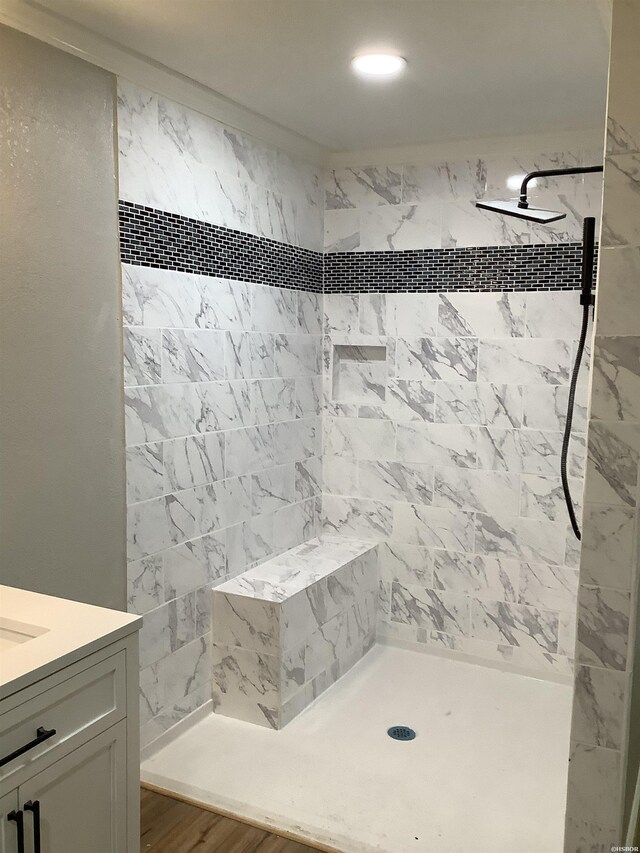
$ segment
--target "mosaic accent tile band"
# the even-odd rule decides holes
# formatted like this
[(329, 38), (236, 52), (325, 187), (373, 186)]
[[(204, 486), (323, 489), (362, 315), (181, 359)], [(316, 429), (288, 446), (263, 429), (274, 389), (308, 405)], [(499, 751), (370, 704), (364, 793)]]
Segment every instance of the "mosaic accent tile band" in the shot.
[(364, 252), (322, 253), (122, 200), (119, 204), (121, 254), (124, 263), (219, 277), (317, 293), (414, 292), (472, 291), (493, 292), (572, 290), (580, 288), (581, 242), (569, 243)]
[(322, 292), (323, 254), (314, 251), (172, 213), (120, 200), (119, 207), (121, 258), (124, 263), (205, 275), (310, 292)]
[(429, 249), (394, 251), (327, 253), (324, 259), (324, 293), (395, 292), (490, 291), (532, 291), (573, 290), (580, 288), (582, 242), (568, 243)]

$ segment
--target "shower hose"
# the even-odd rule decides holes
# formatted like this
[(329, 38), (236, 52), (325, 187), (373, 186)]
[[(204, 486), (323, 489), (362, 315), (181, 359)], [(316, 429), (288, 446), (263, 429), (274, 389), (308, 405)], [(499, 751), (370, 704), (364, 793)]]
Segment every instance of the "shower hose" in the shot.
[(581, 331), (569, 391), (566, 421), (564, 432), (561, 456), (561, 476), (563, 491), (572, 528), (577, 539), (581, 541), (581, 535), (570, 490), (567, 473), (567, 459), (571, 435), (577, 383), (583, 358), (589, 319), (589, 312), (590, 304), (585, 300), (583, 307), (583, 314)]

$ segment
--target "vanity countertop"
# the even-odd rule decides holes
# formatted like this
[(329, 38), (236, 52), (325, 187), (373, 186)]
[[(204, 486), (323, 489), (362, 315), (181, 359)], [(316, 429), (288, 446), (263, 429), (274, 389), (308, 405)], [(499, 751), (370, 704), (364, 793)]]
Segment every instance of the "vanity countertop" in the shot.
[(0, 700), (138, 629), (143, 622), (140, 616), (68, 600), (7, 586), (0, 585)]

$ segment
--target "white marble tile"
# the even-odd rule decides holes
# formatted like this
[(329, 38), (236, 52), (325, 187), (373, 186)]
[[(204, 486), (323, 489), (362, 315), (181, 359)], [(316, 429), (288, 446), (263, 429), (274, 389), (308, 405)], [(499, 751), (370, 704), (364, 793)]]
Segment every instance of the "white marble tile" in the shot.
[(278, 728), (278, 689), (280, 677), (277, 658), (268, 654), (237, 648), (230, 648), (214, 643), (212, 650), (213, 682), (212, 696), (214, 712), (271, 728)]
[(440, 294), (439, 321), (439, 334), (446, 335), (467, 336), (477, 338), (502, 338), (521, 337), (524, 333), (525, 323), (525, 293), (456, 293), (452, 292)]
[(280, 334), (275, 337), (275, 367), (276, 375), (290, 377), (306, 377), (321, 373), (321, 341), (320, 336), (299, 335), (288, 335)]
[(323, 299), (324, 309), (324, 325), (325, 333), (335, 333), (348, 334), (357, 333), (359, 329), (359, 298), (357, 294), (326, 294)]
[(302, 333), (313, 335), (321, 335), (323, 331), (323, 294), (300, 291), (298, 293), (298, 326), (297, 330)]
[(309, 376), (307, 377), (296, 377), (294, 385), (295, 395), (295, 416), (303, 418), (320, 415), (322, 410), (322, 376)]
[(540, 649), (546, 652), (556, 652), (558, 639), (558, 615), (526, 606), (510, 603), (485, 601), (473, 599), (470, 604), (471, 623), (470, 632), (471, 636), (478, 639), (527, 648)]
[(223, 479), (225, 475), (224, 454), (225, 454), (224, 437), (223, 433), (208, 433), (200, 436), (191, 436), (164, 442), (162, 446), (163, 453), (164, 486), (166, 491), (175, 491), (189, 488)]
[(577, 661), (583, 664), (599, 666), (609, 669), (624, 670), (626, 665), (627, 657), (630, 609), (630, 593), (605, 588), (580, 586), (578, 600), (578, 615), (576, 657)]
[(505, 601), (516, 601), (519, 584), (520, 565), (517, 561), (484, 557), (446, 550), (434, 550), (432, 554), (433, 562), (433, 587), (440, 589), (481, 598)]
[(129, 505), (127, 511), (127, 557), (129, 561), (138, 559), (165, 549), (172, 544), (169, 528), (165, 498), (161, 497)]
[(405, 586), (393, 581), (391, 593), (391, 617), (393, 621), (451, 634), (466, 635), (469, 631), (469, 601), (466, 596), (444, 591), (428, 590), (418, 586)]
[(227, 569), (226, 558), (226, 535), (224, 530), (202, 536), (174, 547), (163, 552), (164, 588), (164, 598), (169, 600), (209, 584), (218, 583), (225, 578)]
[(640, 337), (628, 336), (605, 337), (597, 336), (594, 342), (592, 391), (591, 402), (591, 417), (603, 420), (627, 420), (640, 421)]
[(561, 566), (549, 565), (542, 563), (523, 563), (520, 572), (520, 584), (519, 603), (525, 604), (547, 610), (570, 612), (575, 612), (577, 600), (578, 580), (578, 572)]
[(175, 385), (173, 386), (149, 386), (142, 388), (129, 388), (125, 390), (125, 420), (126, 440), (128, 445), (135, 445), (157, 440), (192, 434), (196, 431), (196, 399), (193, 387), (188, 385)]
[[(564, 494), (560, 477), (541, 476), (528, 474), (521, 477), (520, 516), (536, 519), (547, 519), (551, 521), (560, 521), (565, 518), (567, 512)], [(580, 516), (582, 505), (582, 481), (577, 478), (569, 478), (569, 484), (572, 500), (578, 516)]]
[(519, 339), (509, 340), (480, 340), (478, 350), (478, 377), (482, 382), (514, 384), (566, 384), (569, 380), (571, 349), (566, 340)]
[(572, 736), (582, 744), (602, 747), (619, 750), (623, 748), (624, 728), (624, 713), (628, 681), (627, 673), (587, 666), (578, 666), (576, 673), (572, 725)]
[(123, 334), (124, 380), (125, 386), (156, 384), (160, 382), (161, 370), (161, 360), (160, 331), (155, 329), (124, 327)]
[(636, 335), (638, 330), (636, 319), (640, 310), (640, 294), (637, 283), (640, 272), (640, 247), (601, 248), (599, 255), (598, 293), (596, 297), (597, 327), (599, 335)]
[(358, 494), (357, 478), (358, 462), (355, 458), (340, 456), (333, 456), (326, 450), (323, 456), (323, 471), (324, 493), (348, 496), (354, 496)]
[[(402, 201), (406, 203), (423, 203), (436, 202), (443, 197), (445, 189), (445, 183), (442, 166), (435, 164), (424, 164), (420, 165), (404, 165), (402, 179)], [(449, 189), (449, 185), (447, 180), (447, 192)]]
[(584, 815), (590, 822), (602, 827), (617, 826), (619, 817), (619, 789), (620, 755), (618, 751), (572, 742), (570, 754), (570, 768), (567, 801), (567, 815)]
[(456, 381), (463, 380), (475, 382), (477, 378), (478, 345), (476, 339), (439, 337), (435, 338), (398, 339), (396, 353), (396, 374), (398, 378), (415, 379), (430, 379)]
[(162, 209), (167, 209), (164, 204), (161, 162), (158, 134), (158, 96), (119, 78), (117, 89), (118, 106), (119, 194), (122, 199)]
[(126, 452), (127, 498), (129, 503), (145, 500), (161, 496), (164, 492), (163, 469), (163, 443), (158, 442), (128, 448)]
[(358, 484), (358, 494), (362, 497), (386, 501), (402, 500), (412, 503), (421, 503), (430, 504), (433, 496), (433, 466), (391, 461), (366, 460), (358, 462), (357, 470)]
[(512, 557), (527, 561), (555, 564), (563, 564), (565, 549), (565, 524), (511, 517), (505, 509), (502, 514), (491, 516), (477, 513), (475, 525), (475, 551), (483, 555)]
[(397, 457), (399, 461), (426, 463), (438, 466), (455, 466), (467, 468), (476, 466), (476, 457), (477, 430), (473, 427), (458, 424), (452, 425), (411, 422), (397, 424)]
[(332, 495), (325, 495), (322, 502), (323, 518), (323, 528), (326, 533), (336, 533), (349, 536), (350, 535), (377, 540), (391, 535), (393, 520), (393, 509), (391, 504), (378, 501), (355, 498), (345, 498)]
[(577, 339), (580, 333), (583, 310), (579, 300), (579, 291), (557, 291), (555, 292), (535, 292), (526, 294), (526, 333), (528, 337), (560, 340)]
[(472, 513), (442, 508), (429, 507), (400, 503), (396, 503), (394, 509), (392, 542), (458, 551), (469, 552), (473, 550), (474, 538), (474, 517)]
[(505, 429), (487, 426), (478, 428), (477, 450), (479, 467), (489, 470), (501, 470), (517, 473), (535, 474), (553, 476), (560, 471), (560, 455), (562, 443), (562, 433), (549, 431)]
[(636, 424), (592, 420), (589, 427), (587, 474), (584, 501), (632, 506), (636, 505), (636, 488), (638, 476), (638, 462), (640, 447), (640, 426)]
[(466, 468), (436, 466), (433, 490), (433, 505), (437, 506), (482, 512), (492, 514), (511, 510), (517, 511), (519, 499), (520, 479), (518, 475), (504, 472), (474, 470)]
[(291, 244), (298, 244), (297, 221), (297, 207), (295, 201), (279, 193), (263, 187), (254, 187), (251, 193), (252, 223), (252, 230), (259, 235), (275, 240)]
[(586, 503), (583, 515), (583, 531), (581, 569), (583, 584), (601, 585), (622, 590), (630, 591), (636, 538), (636, 512), (631, 508), (623, 506), (614, 506)]
[(640, 189), (640, 154), (636, 153), (621, 154), (608, 155), (606, 159), (605, 172), (602, 229), (602, 247), (621, 246), (640, 246)]
[(381, 205), (397, 204), (401, 201), (402, 179), (402, 168), (380, 167), (371, 166), (363, 168), (347, 168), (330, 170), (326, 176), (325, 191), (325, 208), (329, 210), (345, 208), (357, 208)]
[(522, 389), (516, 385), (494, 385), (482, 383), (440, 382), (436, 386), (436, 397), (435, 418), (437, 422), (488, 425), (499, 427), (520, 427), (522, 423)]
[(358, 249), (360, 245), (360, 211), (356, 209), (344, 209), (325, 210), (323, 219), (324, 223), (324, 249), (325, 253), (350, 252)]
[(394, 421), (433, 421), (436, 387), (436, 383), (429, 380), (425, 381), (417, 379), (388, 379), (384, 403), (385, 414)]
[(123, 320), (129, 325), (151, 328), (170, 327), (191, 328), (195, 327), (198, 314), (197, 285), (199, 277), (192, 274), (134, 265), (122, 264), (123, 305)]
[(170, 633), (168, 615), (168, 606), (163, 605), (144, 614), (142, 627), (139, 635), (140, 647), (140, 665), (141, 669), (153, 664), (170, 654), (171, 650), (170, 641)]
[(296, 291), (262, 285), (252, 285), (251, 289), (252, 303), (252, 327), (254, 331), (273, 333), (294, 333), (298, 327), (298, 304)]
[(397, 204), (365, 208), (359, 210), (360, 237), (358, 251), (400, 251), (430, 248), (440, 248), (441, 238), (441, 217), (439, 204)]
[(253, 423), (251, 392), (252, 386), (248, 381), (242, 380), (205, 383), (195, 385), (196, 397), (196, 429), (190, 431), (202, 433), (233, 429), (243, 426), (247, 426)]
[(197, 280), (197, 326), (204, 329), (231, 330), (247, 330), (251, 328), (251, 290), (257, 286), (238, 281), (205, 276), (199, 276)]
[(347, 456), (358, 459), (383, 459), (392, 460), (395, 456), (396, 427), (391, 421), (361, 418), (325, 418), (325, 440), (324, 449), (327, 454), (338, 456)]
[(252, 403), (256, 424), (265, 424), (292, 419), (296, 416), (296, 387), (299, 380), (278, 378), (269, 378), (255, 381), (251, 383)]
[(258, 515), (265, 512), (271, 512), (286, 506), (294, 500), (294, 480), (295, 468), (293, 464), (289, 464), (267, 469), (251, 476), (251, 487), (252, 515)]
[[(531, 429), (552, 430), (563, 431), (565, 426), (569, 391), (568, 386), (540, 385), (528, 385), (523, 387), (523, 426)], [(586, 433), (588, 386), (579, 384), (577, 388), (573, 412), (572, 431)]]
[(425, 588), (434, 588), (433, 579), (432, 556), (434, 552), (424, 547), (393, 542), (387, 542), (378, 544), (378, 556), (380, 576), (386, 584), (396, 581), (406, 586), (421, 586)]
[(127, 608), (129, 612), (142, 614), (159, 606), (164, 603), (164, 588), (162, 555), (154, 555), (134, 562), (129, 562), (127, 566)]
[(225, 338), (225, 374), (228, 379), (268, 378), (275, 376), (274, 357), (274, 339), (272, 335), (260, 333), (240, 332), (227, 332)]

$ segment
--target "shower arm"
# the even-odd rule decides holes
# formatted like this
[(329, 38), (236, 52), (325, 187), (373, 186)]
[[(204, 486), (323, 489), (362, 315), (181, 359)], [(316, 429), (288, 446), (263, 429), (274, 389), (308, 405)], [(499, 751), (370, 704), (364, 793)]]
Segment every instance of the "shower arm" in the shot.
[(570, 167), (557, 169), (539, 170), (528, 173), (523, 179), (520, 190), (520, 198), (517, 206), (524, 209), (528, 208), (527, 188), (530, 181), (539, 178), (592, 173), (603, 172), (603, 166), (578, 167)]

